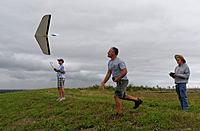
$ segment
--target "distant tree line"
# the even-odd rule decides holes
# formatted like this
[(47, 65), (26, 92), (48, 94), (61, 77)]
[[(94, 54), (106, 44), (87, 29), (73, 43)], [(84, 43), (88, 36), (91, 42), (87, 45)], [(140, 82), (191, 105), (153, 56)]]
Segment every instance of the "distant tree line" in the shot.
[[(130, 83), (127, 87), (127, 91), (137, 91), (142, 90), (157, 91), (165, 91), (166, 90), (167, 91), (176, 89), (175, 88), (173, 85), (172, 87), (168, 86), (167, 88), (162, 88), (162, 87), (157, 85), (157, 86), (154, 87), (153, 85), (153, 87), (147, 86), (142, 85), (138, 86), (131, 84)], [(98, 89), (99, 87), (99, 85), (92, 85), (94, 86), (87, 87), (84, 89)], [(109, 86), (106, 86), (106, 89), (110, 90), (114, 90), (116, 88), (111, 85), (107, 85)], [(79, 89), (83, 89), (84, 88), (79, 88)]]
[(1, 88), (0, 93), (6, 93), (13, 92), (22, 91), (24, 90), (12, 89), (2, 89)]

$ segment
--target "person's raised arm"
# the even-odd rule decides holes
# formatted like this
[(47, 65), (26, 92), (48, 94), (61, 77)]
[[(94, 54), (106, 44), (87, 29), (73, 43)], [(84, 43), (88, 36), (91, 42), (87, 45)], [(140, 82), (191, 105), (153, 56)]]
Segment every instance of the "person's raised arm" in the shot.
[(59, 70), (55, 68), (54, 69), (55, 72), (59, 72)]

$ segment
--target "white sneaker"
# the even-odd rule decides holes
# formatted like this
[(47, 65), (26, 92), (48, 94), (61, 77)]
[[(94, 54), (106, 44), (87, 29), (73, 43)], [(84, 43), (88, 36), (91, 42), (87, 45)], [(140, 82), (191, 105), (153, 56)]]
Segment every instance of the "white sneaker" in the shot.
[(56, 99), (56, 101), (60, 101), (61, 98), (60, 97)]
[(61, 101), (65, 100), (65, 97), (63, 97), (58, 101), (62, 102)]

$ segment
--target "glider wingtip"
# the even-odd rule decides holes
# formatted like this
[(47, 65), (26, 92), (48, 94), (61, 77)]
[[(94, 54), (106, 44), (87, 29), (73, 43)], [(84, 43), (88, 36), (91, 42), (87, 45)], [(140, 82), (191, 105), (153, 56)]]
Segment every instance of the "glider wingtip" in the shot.
[(47, 14), (42, 17), (51, 17), (51, 14)]
[(48, 55), (52, 55), (49, 53), (43, 52), (43, 54)]

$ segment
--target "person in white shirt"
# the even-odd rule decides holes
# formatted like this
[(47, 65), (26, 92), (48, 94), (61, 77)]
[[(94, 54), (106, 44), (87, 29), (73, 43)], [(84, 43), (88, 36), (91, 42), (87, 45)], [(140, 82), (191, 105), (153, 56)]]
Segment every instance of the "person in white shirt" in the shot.
[(64, 77), (65, 72), (64, 67), (63, 65), (64, 61), (63, 59), (57, 59), (59, 65), (60, 65), (57, 69), (55, 68), (54, 67), (54, 71), (57, 72), (57, 85), (58, 89), (59, 97), (57, 100), (57, 101), (61, 101), (65, 100), (64, 91), (65, 75)]

